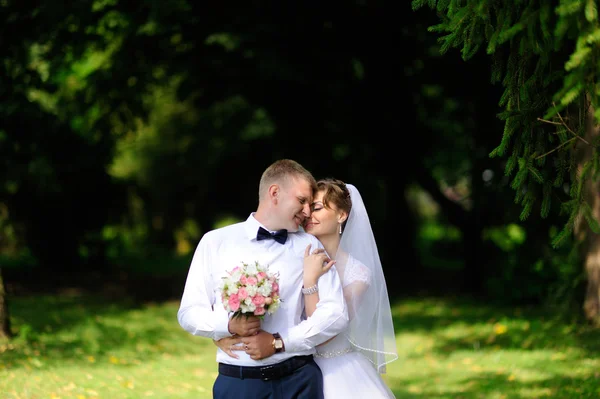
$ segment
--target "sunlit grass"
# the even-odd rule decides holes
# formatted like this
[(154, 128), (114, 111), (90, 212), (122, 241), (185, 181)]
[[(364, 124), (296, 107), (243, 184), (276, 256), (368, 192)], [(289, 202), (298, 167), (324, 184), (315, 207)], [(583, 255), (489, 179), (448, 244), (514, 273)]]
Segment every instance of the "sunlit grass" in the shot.
[(180, 329), (176, 319), (177, 303), (153, 304), (137, 307), (127, 303), (111, 304), (91, 298), (72, 297), (68, 298), (37, 297), (14, 300), (13, 313), (15, 325), (22, 332), (13, 343), (1, 346), (0, 391), (6, 394), (2, 398), (139, 398), (145, 397), (166, 398), (209, 397), (215, 375), (214, 346), (207, 340), (194, 337)]
[(519, 309), (502, 309), (458, 301), (428, 299), (424, 300), (405, 300), (394, 307), (394, 313), (400, 359), (390, 365), (390, 374), (387, 380), (399, 398), (450, 398), (454, 399), (497, 398), (513, 399), (538, 398), (596, 398), (600, 396), (600, 341), (600, 333), (553, 319), (551, 315)]
[[(180, 328), (176, 320), (177, 302), (151, 303), (140, 306), (126, 302), (113, 303), (99, 298), (73, 295), (60, 297), (13, 298), (11, 305), (14, 328), (20, 332), (14, 341), (0, 343), (0, 391), (3, 399), (30, 398), (165, 398), (211, 398), (212, 384), (216, 376), (215, 347), (206, 339), (191, 336)], [(600, 332), (553, 319), (552, 315), (523, 309), (505, 309), (458, 300), (426, 299), (401, 299), (393, 308), (400, 359), (392, 363), (385, 378), (399, 398), (458, 399), (596, 398), (600, 396)]]

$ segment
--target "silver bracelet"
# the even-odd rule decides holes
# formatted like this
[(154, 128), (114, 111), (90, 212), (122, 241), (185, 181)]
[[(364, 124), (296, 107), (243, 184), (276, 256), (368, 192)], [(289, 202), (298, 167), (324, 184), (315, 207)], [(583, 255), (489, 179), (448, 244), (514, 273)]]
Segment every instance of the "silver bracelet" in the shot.
[(318, 292), (318, 285), (315, 285), (308, 288), (302, 288), (302, 293), (305, 295), (310, 295)]

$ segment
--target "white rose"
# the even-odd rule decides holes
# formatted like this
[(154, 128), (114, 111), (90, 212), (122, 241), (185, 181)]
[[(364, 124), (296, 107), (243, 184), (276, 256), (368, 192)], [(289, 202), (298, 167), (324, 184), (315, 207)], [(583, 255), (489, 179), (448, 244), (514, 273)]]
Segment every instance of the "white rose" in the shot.
[(253, 276), (257, 274), (258, 272), (258, 270), (255, 264), (248, 264), (246, 268), (246, 273), (249, 275)]
[(266, 284), (264, 284), (259, 287), (258, 289), (258, 293), (266, 297), (270, 296), (272, 291), (272, 287), (270, 283)]
[(279, 307), (280, 303), (280, 301), (274, 301), (274, 302), (270, 304), (268, 308), (267, 313), (271, 314), (275, 312)]
[(247, 286), (246, 288), (249, 296), (252, 297), (256, 295), (257, 291), (257, 286)]
[(236, 294), (238, 292), (238, 288), (237, 285), (229, 285), (227, 288), (227, 293), (230, 297), (232, 294)]

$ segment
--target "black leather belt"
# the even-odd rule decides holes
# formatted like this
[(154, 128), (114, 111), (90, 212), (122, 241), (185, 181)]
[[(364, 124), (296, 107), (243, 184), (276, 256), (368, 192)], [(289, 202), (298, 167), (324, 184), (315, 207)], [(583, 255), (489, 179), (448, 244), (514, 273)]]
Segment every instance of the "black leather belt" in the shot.
[(313, 361), (313, 355), (308, 355), (306, 356), (298, 356), (292, 357), (282, 362), (266, 366), (236, 366), (219, 362), (218, 372), (223, 375), (242, 379), (246, 378), (268, 380), (278, 379), (289, 375), (299, 368)]

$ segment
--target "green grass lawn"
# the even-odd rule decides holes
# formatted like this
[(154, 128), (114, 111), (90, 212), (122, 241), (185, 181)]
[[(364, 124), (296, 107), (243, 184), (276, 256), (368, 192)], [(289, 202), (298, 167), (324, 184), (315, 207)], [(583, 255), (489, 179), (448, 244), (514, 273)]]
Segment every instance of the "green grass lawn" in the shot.
[[(177, 302), (149, 304), (140, 307), (128, 302), (110, 303), (103, 299), (73, 294), (69, 296), (42, 296), (13, 298), (11, 304), (13, 326), (20, 334), (12, 342), (0, 342), (0, 399), (35, 398), (87, 398), (130, 399), (147, 398), (211, 398), (212, 384), (216, 376), (215, 347), (209, 340), (192, 336), (182, 330), (176, 320)], [(506, 309), (459, 300), (428, 298), (401, 299), (393, 307), (400, 358), (390, 365), (386, 380), (398, 398), (419, 399), (455, 399), (600, 398), (600, 332), (557, 320), (550, 313), (521, 309)]]

